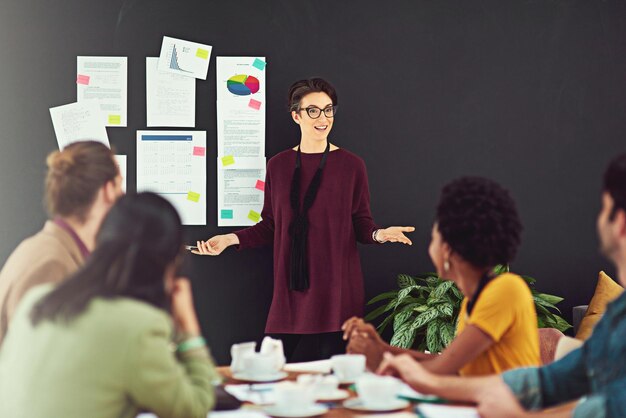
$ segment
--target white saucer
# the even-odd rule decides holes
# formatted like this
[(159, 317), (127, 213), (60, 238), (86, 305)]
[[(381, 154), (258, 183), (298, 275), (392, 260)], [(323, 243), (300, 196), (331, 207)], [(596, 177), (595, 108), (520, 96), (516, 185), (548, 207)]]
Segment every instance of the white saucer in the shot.
[(409, 406), (410, 402), (406, 400), (400, 399), (396, 399), (390, 402), (385, 405), (374, 407), (366, 406), (360, 398), (355, 398), (347, 400), (343, 403), (344, 408), (358, 411), (367, 412), (382, 412), (393, 411), (403, 409)]
[(285, 379), (288, 375), (288, 373), (283, 371), (279, 371), (274, 373), (262, 375), (251, 374), (245, 372), (235, 373), (232, 377), (237, 380), (247, 382), (270, 382), (277, 381)]
[(336, 389), (332, 394), (324, 396), (316, 396), (317, 401), (337, 401), (347, 399), (350, 395), (348, 391), (346, 390), (340, 389)]
[(288, 410), (286, 411), (274, 405), (269, 407), (263, 408), (263, 412), (271, 416), (279, 418), (299, 418), (312, 417), (322, 415), (328, 411), (328, 407), (322, 405), (314, 404), (303, 410)]

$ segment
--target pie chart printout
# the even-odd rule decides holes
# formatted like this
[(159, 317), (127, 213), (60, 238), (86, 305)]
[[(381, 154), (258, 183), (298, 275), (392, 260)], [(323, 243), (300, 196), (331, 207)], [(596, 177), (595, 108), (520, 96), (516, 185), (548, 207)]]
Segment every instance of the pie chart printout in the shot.
[(259, 80), (255, 77), (248, 75), (235, 75), (227, 80), (227, 87), (230, 92), (236, 95), (240, 96), (244, 96), (254, 94), (258, 92), (260, 87)]

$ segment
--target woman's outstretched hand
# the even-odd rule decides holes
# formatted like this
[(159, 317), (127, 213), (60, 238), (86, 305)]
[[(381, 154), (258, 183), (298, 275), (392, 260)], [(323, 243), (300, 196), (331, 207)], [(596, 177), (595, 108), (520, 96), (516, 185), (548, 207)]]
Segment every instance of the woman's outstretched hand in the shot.
[(412, 245), (412, 241), (407, 237), (406, 237), (404, 233), (413, 232), (416, 230), (413, 226), (406, 226), (402, 227), (398, 226), (393, 226), (385, 229), (381, 229), (377, 231), (376, 238), (380, 243), (391, 242), (399, 242), (408, 245)]
[(202, 255), (210, 255), (215, 256), (221, 254), (224, 250), (230, 246), (239, 244), (239, 240), (236, 234), (217, 235), (211, 238), (206, 241), (197, 241), (197, 250), (192, 251), (193, 254)]

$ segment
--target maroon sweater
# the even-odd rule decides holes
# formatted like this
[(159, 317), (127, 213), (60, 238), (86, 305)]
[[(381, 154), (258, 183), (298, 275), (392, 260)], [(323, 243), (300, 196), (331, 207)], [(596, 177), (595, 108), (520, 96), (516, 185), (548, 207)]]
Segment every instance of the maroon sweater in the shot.
[[(239, 249), (252, 248), (273, 244), (274, 264), (274, 283), (273, 298), (266, 325), (266, 333), (283, 333), (306, 334), (339, 331), (343, 321), (354, 315), (363, 316), (364, 294), (363, 278), (356, 241), (366, 244), (374, 243), (371, 235), (377, 227), (372, 218), (366, 168), (363, 159), (341, 148), (329, 153), (316, 199), (308, 213), (309, 226), (307, 248), (310, 288), (303, 292), (288, 290), (291, 240), (288, 231), (293, 215), (290, 203), (290, 189), (295, 166), (296, 152), (290, 149), (280, 153), (268, 161), (262, 221), (254, 226), (235, 232), (240, 242)], [(323, 153), (309, 154), (302, 153), (301, 200), (305, 194), (322, 158)]]

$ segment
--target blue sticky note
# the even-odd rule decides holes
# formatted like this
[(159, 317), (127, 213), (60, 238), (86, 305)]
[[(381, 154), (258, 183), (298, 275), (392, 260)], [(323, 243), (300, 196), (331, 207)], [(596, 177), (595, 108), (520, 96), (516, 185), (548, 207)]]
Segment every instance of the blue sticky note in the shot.
[(220, 215), (221, 219), (233, 219), (233, 210), (221, 210), (221, 214)]
[(254, 67), (262, 71), (265, 69), (267, 63), (264, 61), (258, 58), (256, 58), (252, 65)]

